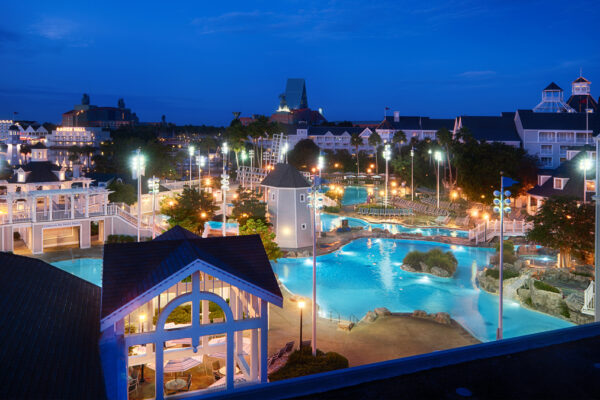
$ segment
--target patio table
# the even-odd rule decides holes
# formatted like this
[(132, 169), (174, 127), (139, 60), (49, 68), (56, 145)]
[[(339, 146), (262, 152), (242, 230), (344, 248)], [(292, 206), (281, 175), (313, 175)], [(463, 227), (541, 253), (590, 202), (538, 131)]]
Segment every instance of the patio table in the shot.
[[(227, 368), (226, 366), (222, 367), (217, 371), (223, 376), (226, 376), (226, 372)], [(235, 369), (235, 374), (238, 374), (240, 371), (239, 367), (236, 366)]]
[(186, 380), (178, 378), (177, 379), (171, 380), (165, 383), (165, 388), (170, 391), (177, 391), (183, 389), (187, 384)]

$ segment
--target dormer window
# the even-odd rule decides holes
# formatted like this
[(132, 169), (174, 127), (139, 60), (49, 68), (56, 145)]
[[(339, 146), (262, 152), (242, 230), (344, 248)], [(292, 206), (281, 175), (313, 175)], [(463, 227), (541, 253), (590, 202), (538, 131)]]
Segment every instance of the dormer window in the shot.
[(537, 181), (538, 186), (542, 186), (550, 177), (549, 175), (538, 175), (538, 183)]
[(567, 178), (554, 178), (554, 183), (553, 188), (557, 190), (563, 190), (568, 180)]

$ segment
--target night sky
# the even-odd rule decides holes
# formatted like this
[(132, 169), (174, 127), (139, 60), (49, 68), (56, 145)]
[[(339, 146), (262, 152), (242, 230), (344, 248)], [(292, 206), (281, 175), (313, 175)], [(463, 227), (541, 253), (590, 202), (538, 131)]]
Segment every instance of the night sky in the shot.
[(286, 77), (306, 78), (309, 107), (322, 107), (328, 120), (381, 120), (386, 105), (404, 115), (444, 116), (497, 114), (519, 108), (532, 108), (539, 102), (541, 90), (553, 80), (570, 96), (570, 84), (583, 68), (583, 75), (592, 81), (592, 95), (600, 95), (600, 45), (599, 41), (600, 1), (580, 1), (363, 1), (146, 1), (134, 2), (85, 1), (69, 2), (7, 0), (1, 8), (4, 22), (0, 28), (0, 118), (11, 118), (16, 110), (20, 119), (57, 122), (87, 91), (93, 104), (115, 106), (120, 96), (142, 121), (158, 121), (163, 113), (175, 124), (228, 124), (234, 110), (245, 114), (271, 114), (278, 105), (278, 95), (284, 91)]

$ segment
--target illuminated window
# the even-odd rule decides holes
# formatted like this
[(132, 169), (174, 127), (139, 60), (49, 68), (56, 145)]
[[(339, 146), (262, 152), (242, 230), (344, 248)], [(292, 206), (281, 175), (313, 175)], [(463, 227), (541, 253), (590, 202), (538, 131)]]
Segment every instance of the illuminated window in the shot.
[(554, 183), (553, 188), (559, 190), (563, 190), (564, 187), (568, 179), (562, 178), (554, 178)]

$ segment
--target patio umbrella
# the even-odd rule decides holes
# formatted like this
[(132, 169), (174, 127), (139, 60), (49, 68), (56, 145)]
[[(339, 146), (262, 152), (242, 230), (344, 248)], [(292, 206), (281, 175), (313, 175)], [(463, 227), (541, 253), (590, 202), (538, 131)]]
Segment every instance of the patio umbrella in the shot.
[(165, 364), (163, 372), (168, 373), (182, 372), (190, 369), (202, 363), (196, 359), (191, 357), (186, 357), (188, 358), (174, 360), (170, 360)]

